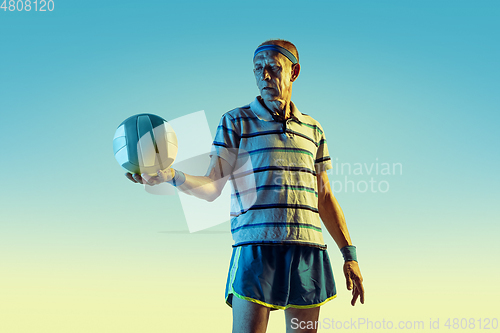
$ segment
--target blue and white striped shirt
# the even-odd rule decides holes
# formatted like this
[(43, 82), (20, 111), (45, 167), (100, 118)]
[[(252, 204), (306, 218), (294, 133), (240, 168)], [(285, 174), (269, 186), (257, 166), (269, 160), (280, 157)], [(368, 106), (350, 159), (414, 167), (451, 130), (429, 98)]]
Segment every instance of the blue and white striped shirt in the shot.
[(231, 205), (231, 229), (235, 245), (276, 243), (281, 244), (298, 244), (324, 247), (318, 208), (317, 180), (316, 175), (321, 171), (332, 168), (324, 133), (319, 123), (311, 117), (302, 113), (291, 103), (292, 117), (285, 122), (275, 121), (269, 110), (264, 107), (259, 96), (249, 105), (229, 111), (222, 116), (213, 144), (212, 155), (218, 155), (234, 167), (230, 180), (232, 188)]

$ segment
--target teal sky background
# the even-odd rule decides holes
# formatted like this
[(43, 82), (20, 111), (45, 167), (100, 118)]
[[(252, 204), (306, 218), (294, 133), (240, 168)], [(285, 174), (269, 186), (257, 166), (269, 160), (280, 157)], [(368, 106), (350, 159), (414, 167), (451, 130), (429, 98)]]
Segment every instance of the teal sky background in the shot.
[[(232, 242), (228, 222), (199, 234), (188, 234), (178, 196), (153, 196), (126, 180), (112, 153), (112, 139), (116, 128), (125, 118), (138, 113), (154, 113), (171, 120), (204, 109), (213, 135), (222, 113), (251, 102), (258, 93), (252, 71), (252, 56), (256, 47), (267, 38), (284, 38), (296, 43), (302, 68), (291, 98), (301, 111), (309, 114), (322, 123), (334, 163), (401, 163), (403, 172), (389, 175), (347, 175), (351, 181), (387, 181), (390, 189), (385, 193), (338, 191), (337, 196), (346, 216), (370, 297), (358, 313), (370, 316), (400, 311), (387, 299), (400, 299), (415, 318), (446, 315), (500, 317), (490, 306), (500, 294), (498, 265), (492, 263), (499, 254), (499, 189), (500, 53), (500, 4), (496, 1), (274, 1), (270, 2), (196, 1), (99, 2), (93, 1), (55, 1), (54, 12), (0, 12), (0, 135), (2, 139), (0, 203), (0, 289), (11, 286), (5, 297), (0, 297), (0, 310), (15, 319), (42, 304), (36, 290), (49, 290), (55, 305), (46, 307), (46, 331), (55, 332), (56, 309), (66, 303), (54, 296), (62, 291), (47, 281), (60, 281), (69, 296), (80, 282), (76, 276), (87, 276), (89, 295), (105, 295), (111, 289), (91, 289), (100, 282), (122, 278), (129, 282), (123, 288), (171, 279), (181, 282), (171, 271), (190, 275), (192, 282), (207, 269), (214, 277), (206, 288), (216, 288), (205, 302), (219, 306), (222, 319), (230, 322), (230, 311), (224, 307), (223, 291)], [(326, 236), (339, 290), (334, 312), (350, 311), (341, 273), (341, 258), (332, 239)], [(163, 289), (161, 306), (168, 306), (168, 296), (187, 304), (203, 292), (186, 286), (186, 294), (172, 294)], [(26, 323), (17, 328), (12, 319), (3, 323), (5, 332), (30, 331)], [(120, 311), (106, 327), (116, 327), (130, 319)], [(164, 327), (169, 314), (149, 317)], [(330, 181), (344, 181), (345, 175), (332, 173)], [(463, 301), (464, 306), (453, 313), (449, 306)], [(423, 312), (421, 305), (430, 303), (433, 313)], [(15, 302), (21, 292), (27, 301)], [(115, 331), (126, 332), (126, 325)]]

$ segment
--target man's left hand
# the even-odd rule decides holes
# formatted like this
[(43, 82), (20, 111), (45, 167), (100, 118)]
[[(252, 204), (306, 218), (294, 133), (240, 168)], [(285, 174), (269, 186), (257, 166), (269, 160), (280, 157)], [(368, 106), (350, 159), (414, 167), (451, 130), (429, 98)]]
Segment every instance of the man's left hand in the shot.
[(357, 261), (346, 261), (343, 268), (344, 274), (346, 278), (347, 289), (352, 291), (353, 297), (351, 303), (353, 307), (360, 296), (360, 302), (364, 305), (364, 296), (363, 279), (361, 275), (359, 267)]

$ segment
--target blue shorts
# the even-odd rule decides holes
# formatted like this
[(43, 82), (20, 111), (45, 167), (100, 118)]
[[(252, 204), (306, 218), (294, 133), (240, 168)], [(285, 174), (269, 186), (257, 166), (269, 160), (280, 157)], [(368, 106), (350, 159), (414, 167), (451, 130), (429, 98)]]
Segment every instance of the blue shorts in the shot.
[(272, 309), (301, 308), (311, 308), (320, 306), (336, 297), (336, 289), (330, 261), (326, 250), (317, 247), (297, 245), (245, 245), (234, 247), (232, 254), (225, 293), (226, 303), (231, 307), (233, 296), (260, 304)]

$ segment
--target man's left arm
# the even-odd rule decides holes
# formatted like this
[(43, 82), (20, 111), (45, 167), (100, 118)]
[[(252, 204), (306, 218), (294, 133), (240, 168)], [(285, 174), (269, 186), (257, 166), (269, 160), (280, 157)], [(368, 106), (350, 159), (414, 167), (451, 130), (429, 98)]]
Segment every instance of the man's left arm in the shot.
[[(352, 244), (342, 210), (335, 197), (331, 189), (326, 171), (322, 171), (317, 174), (318, 196), (318, 208), (320, 217), (328, 231), (340, 249)], [(362, 304), (364, 304), (364, 294), (363, 281), (357, 261), (353, 260), (346, 260), (343, 268), (346, 279), (347, 290), (352, 290), (353, 297), (351, 303), (354, 306), (359, 296)]]

